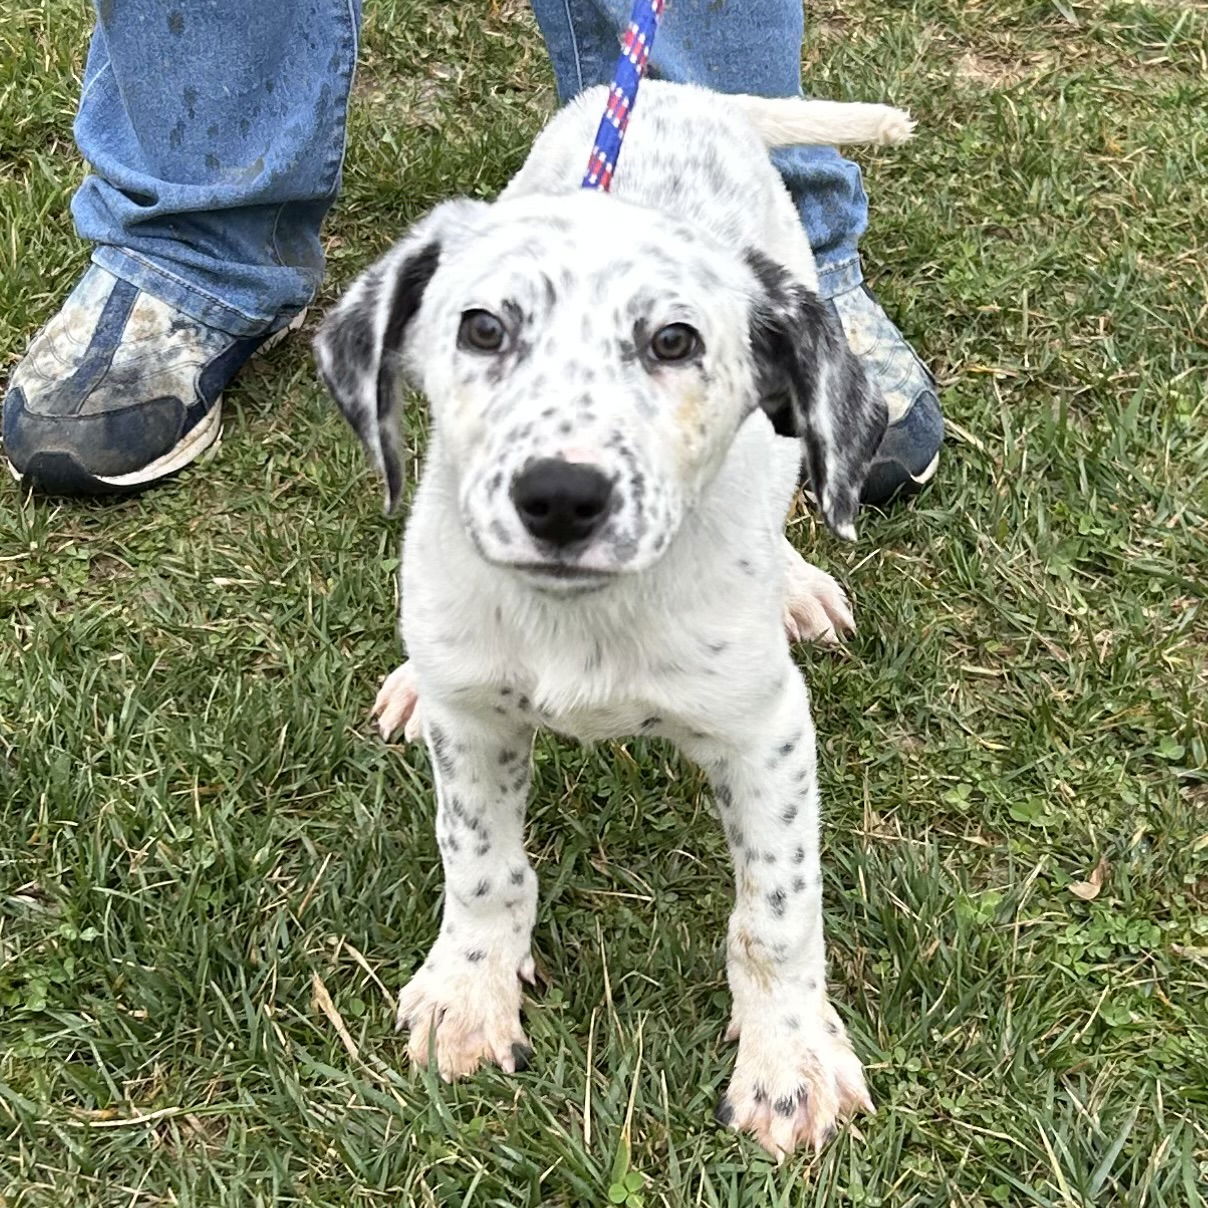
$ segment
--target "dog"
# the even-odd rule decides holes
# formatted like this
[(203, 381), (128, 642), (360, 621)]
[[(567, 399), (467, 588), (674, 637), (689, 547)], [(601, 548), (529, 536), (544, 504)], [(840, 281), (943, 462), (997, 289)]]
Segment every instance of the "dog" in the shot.
[(589, 89), (552, 119), (497, 202), (457, 199), (437, 206), (355, 281), (322, 324), (314, 344), (321, 376), (383, 475), (388, 512), (402, 500), (404, 459), (399, 414), (404, 384), (429, 399), (432, 435), (404, 538), (401, 630), (410, 660), (388, 677), (376, 704), (386, 734), (402, 726), (427, 740), (437, 794), (436, 833), (447, 885), (443, 921), (427, 959), (399, 995), (398, 1023), (410, 1029), (409, 1056), (452, 1080), (492, 1061), (512, 1073), (532, 1055), (521, 1022), (522, 983), (534, 979), (530, 942), (539, 891), (522, 842), (532, 740), (539, 726), (589, 742), (636, 734), (666, 737), (706, 771), (736, 869), (736, 901), (726, 940), (736, 1066), (716, 1116), (780, 1157), (805, 1143), (820, 1148), (849, 1114), (872, 1107), (860, 1063), (826, 994), (815, 741), (805, 680), (790, 656), (791, 638), (834, 639), (853, 624), (843, 592), (829, 575), (805, 563), (783, 534), (803, 463), (821, 516), (834, 532), (851, 539), (862, 481), (886, 425), (885, 408), (817, 297), (817, 272), (795, 208), (767, 153), (776, 144), (904, 141), (913, 123), (888, 106), (734, 96), (653, 80), (644, 83), (609, 195), (578, 187), (606, 89)]

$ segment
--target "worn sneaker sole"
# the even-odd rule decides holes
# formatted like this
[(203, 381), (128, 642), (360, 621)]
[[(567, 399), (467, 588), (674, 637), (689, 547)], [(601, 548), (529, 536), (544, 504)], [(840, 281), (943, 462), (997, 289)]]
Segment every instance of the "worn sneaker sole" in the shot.
[[(179, 471), (197, 459), (220, 438), (222, 431), (222, 396), (218, 395), (210, 410), (201, 421), (186, 433), (174, 448), (140, 469), (124, 475), (110, 476), (95, 475), (85, 469), (70, 454), (44, 454), (39, 456), (37, 473), (21, 472), (5, 457), (5, 463), (11, 476), (20, 484), (32, 479), (42, 493), (68, 495), (116, 495), (135, 492)], [(252, 359), (269, 352), (304, 324), (308, 312), (304, 308), (284, 327), (270, 335), (257, 349)]]

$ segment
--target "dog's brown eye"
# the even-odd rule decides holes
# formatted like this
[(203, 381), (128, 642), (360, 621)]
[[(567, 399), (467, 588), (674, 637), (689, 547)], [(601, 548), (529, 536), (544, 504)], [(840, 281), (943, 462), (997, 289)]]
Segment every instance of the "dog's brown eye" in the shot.
[(476, 309), (465, 312), (462, 316), (459, 331), (459, 344), (464, 347), (486, 352), (499, 351), (504, 341), (505, 329), (500, 319), (486, 310)]
[(674, 323), (657, 330), (651, 341), (651, 351), (658, 360), (666, 362), (682, 361), (694, 355), (700, 350), (702, 342), (698, 332), (688, 324)]

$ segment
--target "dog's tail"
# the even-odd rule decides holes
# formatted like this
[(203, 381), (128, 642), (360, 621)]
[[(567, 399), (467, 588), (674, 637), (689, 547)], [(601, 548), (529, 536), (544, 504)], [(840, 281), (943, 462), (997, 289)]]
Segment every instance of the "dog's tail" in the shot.
[(916, 122), (904, 111), (887, 105), (868, 103), (849, 103), (800, 98), (769, 98), (747, 95), (729, 97), (754, 125), (766, 146), (773, 147), (801, 144), (813, 145), (870, 144), (888, 145), (903, 143), (911, 137)]

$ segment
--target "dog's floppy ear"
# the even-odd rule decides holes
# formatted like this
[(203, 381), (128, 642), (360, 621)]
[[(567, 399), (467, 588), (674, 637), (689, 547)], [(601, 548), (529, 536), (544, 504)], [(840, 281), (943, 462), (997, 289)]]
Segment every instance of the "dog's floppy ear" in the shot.
[(358, 436), (385, 482), (386, 513), (395, 513), (402, 499), (403, 469), (398, 412), (404, 379), (402, 351), (408, 325), (421, 306), (424, 292), (449, 244), (467, 231), (486, 204), (466, 199), (443, 203), (423, 218), (387, 253), (357, 277), (319, 327), (313, 345), (320, 376)]
[(879, 391), (871, 384), (847, 344), (842, 328), (816, 295), (793, 280), (783, 269), (758, 252), (749, 251), (746, 258), (758, 281), (759, 289), (752, 316), (751, 344), (760, 377), (760, 403), (780, 435), (802, 438), (808, 483), (825, 522), (837, 534), (849, 540), (855, 539), (854, 521), (861, 492), (872, 458), (886, 430), (887, 410)]

